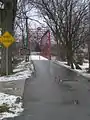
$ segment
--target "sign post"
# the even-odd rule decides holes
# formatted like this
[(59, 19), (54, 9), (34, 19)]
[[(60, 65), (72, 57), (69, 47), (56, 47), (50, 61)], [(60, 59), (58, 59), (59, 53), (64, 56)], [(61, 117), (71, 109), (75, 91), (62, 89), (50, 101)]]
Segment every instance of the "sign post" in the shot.
[(8, 48), (6, 48), (6, 74), (8, 77)]
[(4, 35), (0, 37), (0, 41), (4, 46), (5, 48), (6, 46), (6, 74), (8, 77), (8, 66), (9, 68), (8, 63), (8, 49), (13, 42), (15, 42), (15, 40), (12, 35), (8, 32), (6, 32), (3, 34)]
[[(27, 33), (26, 45), (25, 47), (28, 49), (28, 17), (26, 17), (26, 35)], [(28, 62), (29, 60), (29, 55), (26, 55), (26, 60), (24, 61)]]

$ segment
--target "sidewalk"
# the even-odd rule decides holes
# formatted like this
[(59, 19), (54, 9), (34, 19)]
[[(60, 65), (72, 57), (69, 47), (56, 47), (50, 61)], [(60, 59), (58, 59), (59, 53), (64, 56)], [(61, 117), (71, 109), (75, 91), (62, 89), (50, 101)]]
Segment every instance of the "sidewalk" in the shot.
[[(23, 93), (24, 93), (25, 81), (29, 78), (30, 78), (33, 71), (33, 66), (31, 62), (30, 61), (28, 62), (23, 61), (21, 62), (17, 65), (13, 71), (13, 74), (12, 75), (4, 76), (0, 77), (0, 98), (1, 96), (0, 103), (0, 111), (3, 105), (4, 106), (7, 107), (8, 106), (11, 108), (7, 108), (9, 109), (6, 111), (5, 111), (1, 113), (0, 114), (0, 120), (4, 118), (5, 118), (5, 119), (9, 117), (12, 118), (19, 115), (23, 112), (24, 108), (22, 108), (22, 103), (23, 105), (22, 101)], [(8, 111), (9, 110), (13, 111), (13, 112), (8, 113), (10, 112)], [(19, 103), (16, 103), (17, 102)]]
[[(36, 69), (36, 76), (32, 78), (32, 81), (28, 80), (25, 88), (24, 99), (24, 104), (25, 110), (21, 116), (20, 117), (16, 117), (15, 120), (61, 120), (75, 120), (90, 120), (90, 118), (88, 115), (88, 114), (90, 111), (90, 98), (88, 90), (84, 83), (75, 81), (73, 82), (75, 76), (75, 80), (76, 78), (76, 73), (73, 72), (73, 76), (72, 74), (71, 76), (72, 72), (66, 69), (61, 66), (60, 67), (55, 64), (54, 65), (52, 61), (51, 63), (47, 60), (36, 60), (32, 61), (34, 62)], [(56, 82), (55, 81), (54, 77), (58, 75), (62, 76), (60, 77), (62, 78), (67, 77), (68, 80), (69, 78), (73, 81), (69, 81), (59, 84)], [(79, 100), (80, 104), (78, 105), (73, 104), (72, 100), (74, 99)], [(78, 79), (82, 79), (82, 77), (81, 76), (77, 76)], [(70, 72), (70, 78), (68, 75)], [(66, 75), (65, 72), (65, 71), (67, 71)]]

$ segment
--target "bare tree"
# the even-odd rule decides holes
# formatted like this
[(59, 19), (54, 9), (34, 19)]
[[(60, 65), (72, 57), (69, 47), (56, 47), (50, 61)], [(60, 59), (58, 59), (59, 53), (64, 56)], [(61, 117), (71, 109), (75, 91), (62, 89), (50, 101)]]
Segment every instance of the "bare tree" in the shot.
[(39, 12), (44, 18), (46, 22), (51, 29), (52, 30), (57, 42), (57, 49), (59, 55), (59, 47), (61, 42), (66, 52), (66, 54), (68, 65), (69, 65), (73, 68), (74, 68), (73, 63), (77, 64), (76, 63), (74, 56), (75, 51), (85, 42), (87, 35), (87, 21), (88, 5), (87, 0), (82, 1), (78, 0), (45, 0), (33, 0), (33, 3), (32, 0), (29, 0), (29, 2), (35, 6), (39, 11)]
[(24, 45), (25, 44), (26, 32), (26, 18), (28, 18), (28, 27), (28, 28), (32, 27), (29, 25), (30, 22), (34, 21), (40, 24), (42, 24), (42, 23), (38, 21), (38, 20), (31, 17), (30, 13), (33, 9), (34, 8), (33, 5), (31, 5), (28, 1), (22, 0), (21, 0), (17, 6), (17, 13), (15, 23), (15, 32), (16, 30), (15, 34), (18, 34), (18, 32), (17, 32), (18, 30), (22, 37), (22, 44)]

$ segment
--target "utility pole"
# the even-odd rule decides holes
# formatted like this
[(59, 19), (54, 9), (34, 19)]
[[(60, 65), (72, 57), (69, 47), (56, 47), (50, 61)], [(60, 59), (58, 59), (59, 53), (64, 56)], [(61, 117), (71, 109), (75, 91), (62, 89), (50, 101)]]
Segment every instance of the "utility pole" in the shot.
[[(26, 47), (25, 45), (26, 49), (29, 49), (28, 42), (28, 17), (26, 15)], [(29, 60), (29, 55), (26, 55), (26, 62), (30, 61)]]
[(28, 17), (26, 17), (26, 35), (27, 33), (26, 42), (26, 46), (28, 49)]

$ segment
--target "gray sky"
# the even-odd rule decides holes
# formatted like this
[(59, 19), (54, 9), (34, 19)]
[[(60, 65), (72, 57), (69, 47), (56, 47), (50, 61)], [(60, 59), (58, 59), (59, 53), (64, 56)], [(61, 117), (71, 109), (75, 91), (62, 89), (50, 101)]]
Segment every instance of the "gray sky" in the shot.
[[(43, 26), (45, 27), (46, 26), (47, 26), (46, 23), (44, 21), (43, 18), (41, 18), (36, 9), (32, 9), (29, 13), (26, 14), (29, 16), (31, 19), (34, 19), (36, 20), (39, 21), (39, 22), (37, 22), (33, 20), (32, 21), (29, 20), (29, 23), (31, 25), (32, 28), (36, 28), (41, 26), (42, 27)], [(41, 22), (39, 23), (39, 22)], [(42, 23), (40, 24), (40, 23)]]

